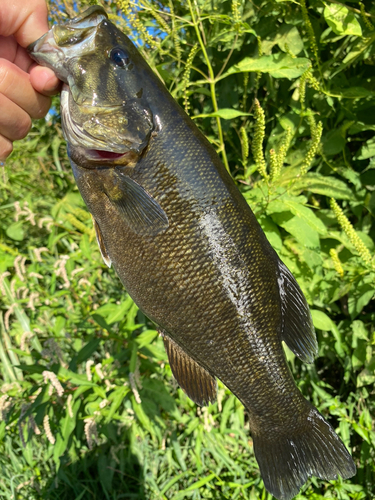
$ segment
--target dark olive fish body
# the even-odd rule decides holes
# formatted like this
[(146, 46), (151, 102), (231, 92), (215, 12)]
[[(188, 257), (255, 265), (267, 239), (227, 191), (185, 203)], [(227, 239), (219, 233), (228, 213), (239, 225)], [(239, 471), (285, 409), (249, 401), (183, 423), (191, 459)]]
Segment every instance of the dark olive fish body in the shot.
[[(279, 499), (291, 499), (311, 474), (326, 479), (352, 476), (356, 470), (351, 458), (331, 427), (298, 390), (290, 373), (282, 347), (282, 339), (303, 361), (312, 362), (317, 346), (308, 306), (296, 281), (269, 244), (255, 217), (211, 146), (176, 103), (127, 38), (105, 19), (95, 25), (97, 50), (106, 48), (106, 59), (123, 57), (129, 71), (108, 68), (95, 93), (100, 108), (99, 94), (108, 101), (122, 99), (129, 127), (121, 133), (130, 147), (123, 157), (120, 146), (113, 148), (118, 155), (114, 161), (93, 159), (75, 134), (69, 141), (71, 115), (78, 121), (81, 111), (70, 91), (70, 117), (65, 110), (65, 128), (73, 170), (80, 191), (94, 219), (102, 254), (107, 263), (111, 262), (127, 290), (137, 304), (161, 329), (174, 376), (193, 401), (204, 405), (216, 398), (216, 376), (240, 399), (248, 411), (255, 452), (266, 488)], [(102, 134), (113, 125), (106, 110), (91, 121)], [(87, 12), (102, 14), (102, 10), (95, 6)], [(45, 56), (44, 62), (58, 70), (57, 63), (52, 64)], [(40, 47), (35, 51), (38, 61), (42, 51)], [(99, 153), (107, 157), (104, 148), (98, 147)], [(76, 21), (77, 26), (85, 18), (84, 14)], [(112, 47), (122, 49), (114, 53)], [(85, 95), (85, 85), (80, 95)]]

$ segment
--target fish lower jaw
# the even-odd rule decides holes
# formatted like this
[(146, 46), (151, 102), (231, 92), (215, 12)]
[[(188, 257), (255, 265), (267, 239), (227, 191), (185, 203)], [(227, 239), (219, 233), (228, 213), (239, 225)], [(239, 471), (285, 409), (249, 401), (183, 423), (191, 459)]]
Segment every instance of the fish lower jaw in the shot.
[(117, 153), (112, 151), (100, 150), (91, 149), (87, 149), (86, 152), (88, 158), (93, 160), (104, 161), (109, 161), (118, 159), (123, 157), (128, 154), (128, 152), (122, 153)]
[(115, 165), (134, 166), (138, 160), (140, 154), (132, 150), (119, 153), (114, 151), (79, 147), (69, 146), (69, 154), (75, 163), (85, 168), (96, 168), (106, 166), (111, 167)]

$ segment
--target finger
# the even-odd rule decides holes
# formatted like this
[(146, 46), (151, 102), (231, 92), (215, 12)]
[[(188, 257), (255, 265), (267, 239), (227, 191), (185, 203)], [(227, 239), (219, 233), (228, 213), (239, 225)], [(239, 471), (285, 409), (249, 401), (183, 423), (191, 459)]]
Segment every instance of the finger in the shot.
[(47, 13), (47, 8), (45, 0), (28, 0), (23, 2), (6, 1), (2, 2), (0, 16), (0, 33), (4, 36), (14, 35), (17, 41), (21, 46), (26, 47), (41, 36), (48, 30)]
[(13, 145), (11, 141), (8, 139), (0, 135), (0, 162), (5, 160), (11, 153), (13, 149)]
[(61, 88), (61, 81), (57, 79), (57, 78), (52, 70), (38, 65), (34, 64), (30, 69), (30, 81), (34, 89), (38, 92), (46, 96), (50, 96), (55, 95), (59, 93)]
[(9, 60), (13, 62), (16, 56), (18, 43), (17, 42), (13, 36), (6, 37), (4, 36), (0, 36), (0, 58), (4, 58)]
[(30, 76), (13, 64), (6, 60), (2, 59), (0, 62), (0, 94), (2, 94), (26, 111), (32, 118), (41, 118), (47, 113), (50, 105), (50, 99), (35, 91), (30, 82)]
[(28, 72), (31, 66), (35, 64), (25, 49), (19, 45), (13, 36), (8, 37), (4, 37), (0, 36), (0, 59), (5, 59), (11, 62), (17, 66), (25, 72)]
[(21, 108), (2, 94), (0, 94), (0, 135), (11, 141), (18, 140), (24, 138), (30, 130), (32, 122), (30, 116)]

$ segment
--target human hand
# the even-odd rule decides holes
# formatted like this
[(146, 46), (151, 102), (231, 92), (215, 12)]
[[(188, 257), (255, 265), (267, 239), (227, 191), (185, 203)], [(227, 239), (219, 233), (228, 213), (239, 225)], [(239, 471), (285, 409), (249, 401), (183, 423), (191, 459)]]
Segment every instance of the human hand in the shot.
[(51, 70), (37, 65), (28, 55), (25, 48), (45, 33), (49, 29), (47, 21), (47, 9), (45, 0), (0, 0), (0, 162), (8, 157), (13, 148), (13, 141), (24, 138), (31, 129), (31, 118), (42, 118), (48, 112), (51, 102), (50, 96), (58, 93), (60, 84), (58, 79)]

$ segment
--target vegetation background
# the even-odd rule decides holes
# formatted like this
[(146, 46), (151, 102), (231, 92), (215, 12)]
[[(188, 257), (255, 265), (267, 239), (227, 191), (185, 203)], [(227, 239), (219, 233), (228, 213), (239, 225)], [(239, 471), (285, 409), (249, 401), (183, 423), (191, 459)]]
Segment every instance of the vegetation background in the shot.
[[(101, 2), (114, 22), (128, 33), (171, 92), (214, 145), (251, 206), (273, 246), (297, 278), (310, 304), (319, 342), (319, 354), (313, 366), (306, 366), (287, 351), (290, 366), (300, 389), (330, 421), (352, 453), (359, 471), (352, 480), (325, 482), (314, 478), (304, 486), (298, 499), (372, 499), (375, 495), (375, 430), (374, 426), (375, 338), (374, 320), (375, 262), (373, 257), (375, 229), (375, 6), (372, 0), (339, 2), (335, 0), (210, 0), (137, 0), (110, 0)], [(264, 488), (253, 453), (246, 415), (240, 402), (220, 383), (218, 402), (200, 410), (174, 383), (162, 343), (150, 321), (137, 309), (114, 273), (101, 260), (89, 215), (76, 188), (67, 159), (56, 99), (48, 118), (35, 123), (30, 135), (17, 145), (1, 174), (0, 215), (0, 476), (0, 498), (9, 499), (244, 499), (271, 499)], [(50, 0), (51, 22), (64, 20), (95, 1)]]

